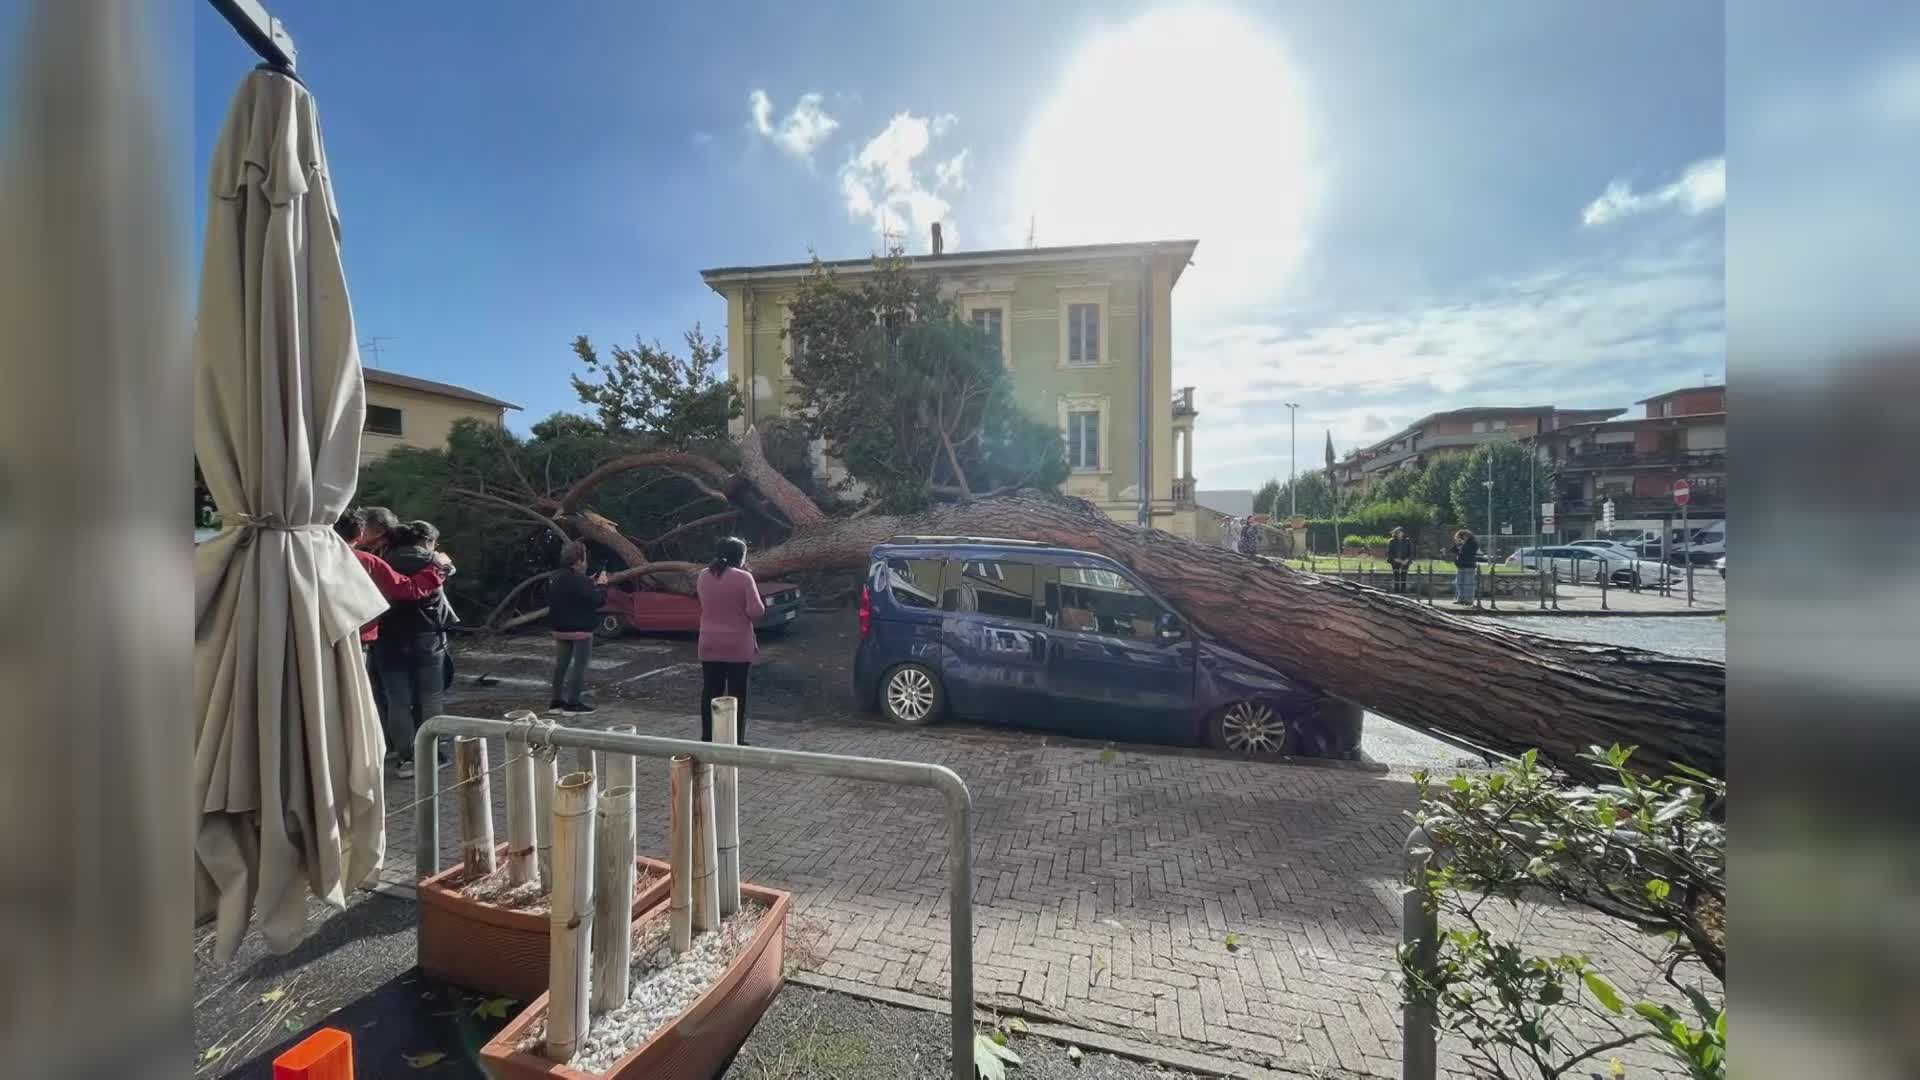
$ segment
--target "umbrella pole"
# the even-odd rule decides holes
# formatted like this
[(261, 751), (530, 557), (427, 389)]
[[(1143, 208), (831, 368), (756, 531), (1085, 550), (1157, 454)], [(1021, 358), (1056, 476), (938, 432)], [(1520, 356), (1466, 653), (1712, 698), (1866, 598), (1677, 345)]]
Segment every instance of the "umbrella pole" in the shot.
[(550, 913), (550, 981), (545, 1054), (551, 1060), (564, 1063), (574, 1057), (589, 1031), (588, 992), (593, 919), (595, 786), (592, 772), (571, 772), (557, 784), (553, 796), (554, 874)]
[[(634, 791), (631, 785), (610, 786), (600, 794), (596, 816), (594, 922), (599, 929), (592, 937), (591, 1016), (600, 1016), (625, 1004), (629, 991), (632, 935), (631, 922), (636, 880), (636, 839), (634, 813)], [(607, 754), (607, 758), (626, 756)]]
[[(722, 917), (738, 912), (741, 903), (737, 791), (738, 774), (735, 766), (714, 766), (714, 790), (719, 908)], [(730, 696), (715, 698), (712, 707), (715, 742), (727, 745), (737, 745), (738, 700)]]
[(693, 764), (690, 756), (676, 755), (670, 759), (670, 828), (669, 851), (670, 873), (670, 930), (672, 950), (677, 954), (684, 953), (690, 948), (692, 931), (691, 908), (693, 848), (692, 825), (693, 793)]
[[(518, 887), (541, 881), (536, 850), (537, 835), (534, 761), (526, 737), (509, 735), (505, 741), (505, 767), (507, 784), (508, 848), (508, 871), (511, 884)], [(532, 721), (534, 714), (525, 709), (507, 713), (508, 722)]]
[(462, 858), (466, 880), (474, 881), (492, 874), (496, 870), (493, 822), (485, 738), (476, 736), (457, 736), (454, 748), (457, 783), (461, 786)]

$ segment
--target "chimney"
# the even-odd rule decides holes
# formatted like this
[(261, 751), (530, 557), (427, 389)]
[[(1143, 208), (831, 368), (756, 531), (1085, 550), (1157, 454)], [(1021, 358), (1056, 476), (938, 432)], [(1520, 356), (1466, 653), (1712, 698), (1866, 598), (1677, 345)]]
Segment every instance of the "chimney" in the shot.
[(941, 224), (936, 222), (931, 225), (931, 254), (936, 257), (943, 254), (943, 242)]

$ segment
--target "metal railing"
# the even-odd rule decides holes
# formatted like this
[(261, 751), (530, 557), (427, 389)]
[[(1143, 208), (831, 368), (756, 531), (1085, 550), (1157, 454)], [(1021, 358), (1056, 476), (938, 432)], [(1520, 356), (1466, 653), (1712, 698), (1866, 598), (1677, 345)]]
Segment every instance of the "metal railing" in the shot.
[[(699, 763), (843, 778), (934, 789), (944, 797), (947, 827), (950, 906), (950, 968), (951, 1055), (953, 1080), (974, 1080), (973, 1041), (972, 884), (970, 794), (960, 776), (942, 765), (723, 744), (605, 731), (520, 723), (440, 714), (427, 720), (415, 736), (415, 761), (432, 763), (441, 737), (459, 735), (526, 738), (530, 748), (565, 747), (656, 758), (689, 755)], [(438, 771), (424, 766), (416, 772), (415, 836), (417, 877), (422, 881), (439, 871)]]

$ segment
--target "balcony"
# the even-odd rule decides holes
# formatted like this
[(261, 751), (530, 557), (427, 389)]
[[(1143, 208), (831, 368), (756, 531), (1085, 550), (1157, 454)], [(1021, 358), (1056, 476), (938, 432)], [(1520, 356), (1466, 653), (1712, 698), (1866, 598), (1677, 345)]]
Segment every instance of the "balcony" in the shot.
[(1172, 414), (1175, 418), (1196, 415), (1193, 399), (1194, 393), (1194, 387), (1183, 387), (1176, 392), (1172, 400)]
[(1635, 451), (1631, 446), (1601, 446), (1582, 450), (1567, 455), (1555, 464), (1562, 471), (1579, 471), (1644, 468), (1654, 467), (1704, 471), (1723, 471), (1727, 467), (1725, 450), (1660, 449), (1644, 452)]
[(1184, 507), (1195, 505), (1195, 498), (1197, 482), (1193, 477), (1172, 479), (1172, 500), (1176, 505)]

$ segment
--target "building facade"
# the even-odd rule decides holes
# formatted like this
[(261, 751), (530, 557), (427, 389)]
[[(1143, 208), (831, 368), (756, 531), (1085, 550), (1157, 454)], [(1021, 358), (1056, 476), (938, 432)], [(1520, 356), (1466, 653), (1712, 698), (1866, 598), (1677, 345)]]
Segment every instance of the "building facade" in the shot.
[(433, 450), (444, 448), (453, 423), (466, 417), (502, 427), (506, 410), (519, 410), (520, 406), (469, 389), (369, 367), (363, 369), (367, 406), (361, 446), (361, 465), (380, 459), (401, 445)]
[(1551, 461), (1555, 475), (1556, 526), (1561, 540), (1591, 537), (1603, 526), (1605, 502), (1612, 500), (1615, 530), (1669, 530), (1679, 525), (1680, 510), (1672, 498), (1674, 483), (1684, 478), (1691, 487), (1687, 515), (1690, 526), (1724, 520), (1726, 509), (1726, 472), (1727, 420), (1724, 385), (1676, 390), (1636, 402), (1646, 407), (1644, 417), (1578, 423), (1551, 432), (1539, 440), (1543, 460)]
[[(963, 317), (997, 338), (1022, 407), (1060, 430), (1071, 472), (1062, 490), (1089, 500), (1118, 522), (1137, 524), (1145, 508), (1152, 526), (1192, 537), (1203, 531), (1192, 472), (1193, 397), (1190, 387), (1177, 393), (1172, 382), (1172, 293), (1198, 242), (1184, 241), (941, 253), (937, 253), (908, 259), (912, 271), (933, 274)], [(812, 271), (811, 262), (707, 269), (701, 277), (727, 304), (727, 365), (746, 405), (738, 428), (784, 415), (790, 405), (789, 342), (784, 332), (799, 287)], [(870, 259), (826, 263), (837, 276), (853, 280), (873, 270)], [(822, 456), (820, 470), (837, 480), (838, 468)]]

